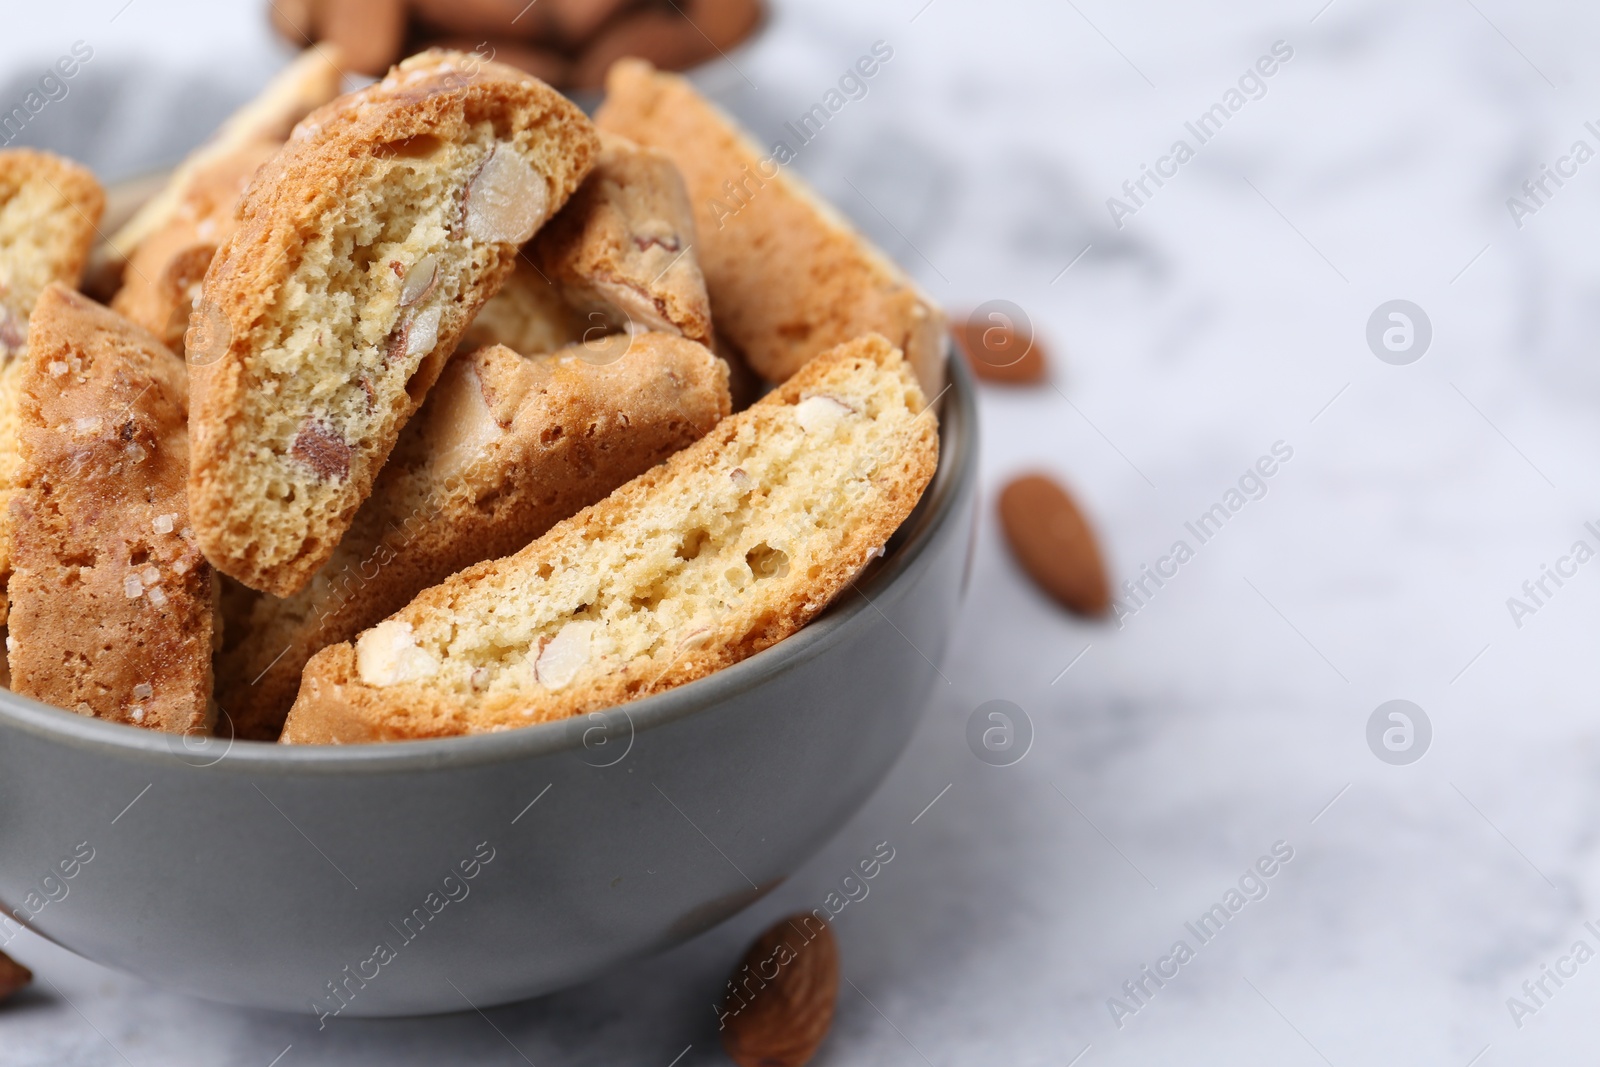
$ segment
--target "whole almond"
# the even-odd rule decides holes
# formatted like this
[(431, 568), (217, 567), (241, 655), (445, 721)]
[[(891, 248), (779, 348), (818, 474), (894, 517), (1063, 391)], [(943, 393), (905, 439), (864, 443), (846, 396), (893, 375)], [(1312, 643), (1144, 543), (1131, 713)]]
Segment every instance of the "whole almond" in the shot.
[(429, 26), (449, 34), (511, 37), (524, 40), (538, 39), (548, 35), (547, 2), (529, 3), (525, 0), (410, 0), (411, 9), (420, 20)]
[(682, 70), (716, 56), (715, 50), (705, 36), (683, 17), (675, 12), (649, 9), (624, 15), (606, 26), (582, 53), (574, 69), (573, 85), (581, 89), (603, 89), (606, 72), (616, 60), (626, 57), (642, 58), (663, 69)]
[(635, 0), (541, 0), (541, 6), (546, 8), (545, 17), (553, 32), (566, 44), (573, 47), (580, 47), (587, 42), (610, 20), (626, 8), (635, 6)]
[(0, 953), (0, 1002), (2, 1002), (31, 983), (33, 978), (32, 972), (3, 953)]
[(406, 29), (406, 11), (404, 0), (319, 0), (316, 17), (319, 38), (331, 41), (340, 48), (348, 70), (373, 76), (381, 76), (401, 57)]
[(730, 990), (724, 1003), (724, 1048), (738, 1067), (801, 1067), (812, 1059), (831, 1027), (839, 989), (839, 953), (830, 927), (810, 913), (800, 913), (778, 922), (755, 941), (730, 979)]
[(295, 47), (306, 47), (315, 42), (316, 0), (269, 0), (269, 16), (274, 27), (283, 38)]
[(1000, 522), (1013, 552), (1021, 566), (1043, 590), (1068, 609), (1084, 616), (1102, 615), (1110, 605), (1110, 590), (1102, 558), (1093, 530), (1066, 490), (1045, 475), (1033, 474), (1016, 478), (1004, 487), (999, 499)]
[(555, 87), (564, 87), (570, 81), (571, 63), (565, 56), (551, 49), (528, 44), (524, 41), (494, 36), (475, 38), (471, 36), (449, 36), (421, 41), (418, 47), (438, 47), (470, 53), (476, 52), (488, 59), (520, 69)]
[(1047, 359), (1042, 345), (1032, 333), (1020, 333), (1007, 324), (987, 320), (974, 315), (955, 327), (955, 334), (969, 365), (976, 376), (983, 380), (1013, 385), (1034, 384), (1047, 379)]
[(759, 0), (688, 0), (683, 9), (687, 19), (719, 49), (731, 48), (741, 42), (753, 32), (761, 21), (763, 10)]

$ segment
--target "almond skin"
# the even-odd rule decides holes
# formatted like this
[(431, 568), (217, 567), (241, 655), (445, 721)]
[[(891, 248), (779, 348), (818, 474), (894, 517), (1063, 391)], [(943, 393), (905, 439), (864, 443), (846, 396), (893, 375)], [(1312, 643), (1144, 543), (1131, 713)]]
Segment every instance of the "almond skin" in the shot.
[(0, 953), (0, 1002), (4, 1001), (31, 983), (33, 978), (32, 972), (3, 953)]
[(1032, 473), (1012, 480), (1003, 490), (999, 499), (1000, 520), (1008, 541), (1020, 565), (1044, 591), (1068, 609), (1080, 615), (1099, 616), (1110, 607), (1110, 588), (1094, 532), (1067, 491), (1047, 476)]
[(753, 33), (762, 20), (763, 8), (759, 0), (687, 0), (684, 10), (685, 17), (701, 31), (719, 49), (732, 48)]
[(406, 26), (406, 8), (403, 0), (319, 0), (314, 9), (319, 37), (339, 45), (347, 70), (380, 78), (402, 56)]
[(313, 41), (316, 28), (316, 0), (274, 0), (269, 5), (269, 16), (274, 27), (285, 40), (296, 47), (304, 47)]
[(754, 942), (730, 978), (730, 989), (724, 1005), (724, 1049), (738, 1067), (801, 1067), (812, 1059), (831, 1027), (839, 989), (839, 956), (831, 928), (809, 913), (798, 913), (776, 923)]
[(642, 57), (661, 69), (682, 70), (716, 57), (716, 48), (694, 25), (671, 9), (645, 9), (625, 14), (612, 21), (589, 42), (576, 61), (572, 74), (574, 87), (593, 90), (604, 89), (606, 73), (614, 62), (625, 57)]
[(1044, 382), (1048, 377), (1048, 362), (1043, 347), (1036, 336), (1022, 334), (1007, 326), (970, 317), (953, 330), (961, 349), (975, 375), (982, 380), (1009, 385), (1029, 385)]
[(564, 86), (570, 81), (571, 60), (565, 55), (551, 48), (508, 36), (466, 36), (453, 35), (420, 39), (416, 47), (437, 47), (468, 53), (477, 52), (492, 60), (518, 68), (553, 86)]

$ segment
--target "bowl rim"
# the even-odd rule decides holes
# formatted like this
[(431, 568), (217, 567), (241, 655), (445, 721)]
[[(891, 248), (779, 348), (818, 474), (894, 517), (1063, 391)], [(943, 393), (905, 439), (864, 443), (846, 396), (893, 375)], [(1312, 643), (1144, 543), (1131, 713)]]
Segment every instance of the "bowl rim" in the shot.
[[(429, 769), (461, 769), (543, 756), (581, 747), (583, 732), (571, 729), (579, 716), (498, 732), (423, 740), (351, 745), (284, 745), (274, 742), (222, 739), (223, 753), (212, 761), (208, 742), (203, 761), (187, 754), (180, 737), (87, 717), (0, 688), (0, 739), (10, 729), (105, 756), (188, 766), (197, 770), (255, 774), (374, 774)], [(975, 379), (946, 333), (947, 386), (934, 402), (940, 406), (940, 455), (938, 467), (916, 510), (895, 536), (902, 539), (857, 589), (863, 595), (834, 605), (795, 634), (746, 659), (693, 682), (600, 712), (607, 716), (622, 711), (636, 736), (716, 706), (820, 655), (849, 635), (866, 613), (877, 611), (876, 601), (905, 582), (912, 567), (949, 523), (960, 519), (955, 510), (967, 484), (976, 477), (977, 416)]]

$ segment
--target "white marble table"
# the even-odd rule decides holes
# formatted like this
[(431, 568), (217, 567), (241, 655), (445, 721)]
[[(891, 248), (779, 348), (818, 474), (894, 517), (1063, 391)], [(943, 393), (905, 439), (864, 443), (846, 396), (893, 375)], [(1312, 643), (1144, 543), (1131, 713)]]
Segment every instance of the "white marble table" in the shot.
[[(0, 1011), (0, 1064), (692, 1064), (721, 1062), (711, 1004), (746, 939), (783, 911), (814, 905), (873, 842), (891, 841), (897, 858), (838, 922), (848, 985), (820, 1064), (1567, 1064), (1592, 1060), (1600, 964), (1569, 959), (1600, 913), (1600, 739), (1595, 706), (1600, 564), (1560, 563), (1599, 517), (1600, 162), (1562, 162), (1578, 139), (1599, 150), (1594, 12), (1493, 0), (1193, 4), (1033, 3), (785, 1), (771, 35), (708, 79), (765, 136), (808, 109), (875, 40), (895, 49), (864, 100), (849, 103), (794, 163), (953, 308), (1004, 297), (1025, 307), (1057, 358), (1054, 388), (983, 395), (985, 494), (1016, 470), (1043, 467), (1072, 484), (1100, 523), (1118, 580), (1139, 578), (1185, 539), (1194, 552), (1121, 626), (1073, 621), (1034, 592), (1011, 563), (986, 509), (972, 594), (924, 727), (885, 787), (821, 855), (752, 912), (676, 951), (566, 993), (480, 1015), (340, 1025), (212, 1006), (101, 969), (28, 937), (14, 951), (42, 977), (36, 992)], [(183, 129), (220, 112), (281, 60), (252, 5), (99, 1), (28, 9), (0, 46), (5, 75), (23, 77), (81, 37), (105, 71), (162, 63), (160, 114), (82, 92), (40, 116), (67, 125), (122, 106), (95, 151), (108, 172), (136, 170), (173, 146), (134, 129)], [(982, 763), (965, 744), (968, 715), (991, 698), (1025, 708), (1037, 736), (1027, 757), (1009, 768)], [(1407, 366), (1380, 361), (1365, 340), (1372, 312), (1394, 298), (1415, 302), (1432, 322), (1431, 347)], [(1368, 717), (1391, 698), (1419, 704), (1433, 728), (1425, 758), (1395, 766), (1368, 748)], [(1293, 453), (1203, 544), (1187, 529), (1279, 442)], [(1206, 943), (1188, 929), (1279, 841), (1292, 852)], [(1280, 40), (1293, 54), (1227, 111), (1228, 89)], [(1544, 164), (1576, 173), (1532, 199), (1519, 190)], [(1136, 1000), (1122, 991), (1147, 966), (1177, 973)], [(1535, 603), (1521, 590), (1548, 565), (1569, 571)], [(1159, 164), (1172, 175), (1131, 201), (1121, 187)], [(1204, 145), (1185, 126), (1222, 102)], [(1108, 196), (1137, 208), (1114, 225)], [(1160, 162), (1185, 137), (1194, 158)], [(1181, 938), (1194, 957), (1164, 963)]]

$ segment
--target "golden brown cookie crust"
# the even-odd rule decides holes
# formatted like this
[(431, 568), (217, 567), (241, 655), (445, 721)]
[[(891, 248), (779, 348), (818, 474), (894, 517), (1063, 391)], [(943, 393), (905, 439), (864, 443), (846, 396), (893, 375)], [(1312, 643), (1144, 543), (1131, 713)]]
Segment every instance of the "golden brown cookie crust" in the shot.
[[(942, 312), (899, 270), (796, 178), (766, 156), (725, 116), (680, 76), (659, 72), (642, 60), (622, 60), (610, 68), (606, 99), (596, 117), (597, 126), (668, 154), (680, 168), (691, 198), (700, 240), (697, 249), (719, 329), (744, 352), (752, 367), (769, 381), (782, 382), (814, 355), (868, 331), (881, 333), (905, 351), (929, 397), (943, 389), (944, 319)], [(728, 211), (729, 188), (739, 189), (742, 206)]]
[(146, 331), (63, 286), (54, 285), (37, 302), (21, 381), (22, 471), (13, 510), (17, 565), (10, 584), (9, 661), (15, 691), (79, 713), (170, 732), (205, 731), (212, 680), (213, 578), (187, 522), (186, 378), (182, 362)]
[(11, 542), (7, 517), (12, 488), (19, 473), (20, 461), (16, 404), (29, 315), (42, 290), (53, 281), (76, 287), (87, 262), (105, 204), (104, 192), (87, 168), (49, 153), (26, 149), (0, 151), (0, 624), (4, 623), (8, 609), (5, 586), (11, 572)]
[(407, 604), (416, 594), (467, 566), (515, 552), (559, 522), (706, 434), (729, 410), (726, 367), (702, 346), (680, 337), (649, 332), (635, 337), (624, 356), (602, 366), (587, 362), (583, 346), (531, 360), (499, 346), (454, 358), (399, 443), (336, 553), (304, 590), (288, 599), (246, 594), (228, 606), (227, 644), (218, 662), (218, 700), (243, 738), (276, 739), (300, 685), (301, 670), (311, 655), (330, 644), (345, 641)]
[[(465, 55), (433, 51), (405, 60), (383, 81), (319, 109), (300, 124), (284, 149), (263, 169), (240, 207), (240, 227), (211, 263), (189, 350), (194, 404), (190, 494), (196, 531), (211, 563), (244, 584), (279, 595), (293, 594), (329, 559), (409, 417), (415, 412), (472, 317), (510, 273), (526, 233), (507, 241), (480, 224), (479, 175), (493, 194), (496, 174), (513, 171), (542, 186), (543, 200), (486, 198), (482, 203), (548, 216), (565, 203), (592, 165), (599, 141), (582, 113), (548, 86), (513, 69)], [(409, 271), (427, 274), (439, 281), (411, 293)], [(393, 250), (368, 262), (376, 241)]]
[[(723, 420), (706, 437), (550, 531), (514, 556), (471, 567), (429, 590), (353, 643), (327, 647), (310, 661), (281, 740), (287, 743), (362, 743), (491, 731), (558, 719), (648, 696), (726, 667), (797, 632), (857, 576), (914, 508), (937, 465), (937, 427), (908, 365), (884, 337), (869, 335), (819, 356), (751, 409)], [(618, 642), (626, 630), (641, 644)]]

